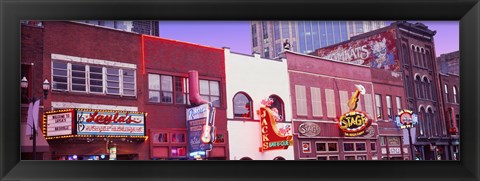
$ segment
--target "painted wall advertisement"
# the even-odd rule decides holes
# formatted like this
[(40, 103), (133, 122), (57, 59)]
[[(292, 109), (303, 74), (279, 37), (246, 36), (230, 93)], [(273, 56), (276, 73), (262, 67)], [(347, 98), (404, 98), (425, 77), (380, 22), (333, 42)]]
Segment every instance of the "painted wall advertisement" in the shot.
[[(209, 120), (214, 118), (210, 118), (212, 113), (211, 114), (210, 108), (208, 104), (204, 104), (199, 106), (190, 108), (186, 110), (187, 124), (188, 146), (189, 158), (206, 158), (206, 151), (212, 149), (212, 142), (214, 138), (212, 138), (212, 134), (213, 130), (209, 127)], [(205, 137), (209, 137), (209, 140)]]
[(396, 46), (396, 29), (392, 28), (381, 33), (370, 36), (362, 39), (350, 41), (350, 42), (342, 44), (336, 46), (328, 47), (317, 50), (314, 54), (322, 58), (331, 59), (344, 62), (348, 62), (361, 65), (364, 65), (375, 68), (392, 70), (395, 71), (399, 71), (400, 69)]
[(72, 135), (74, 112), (73, 110), (64, 110), (66, 111), (61, 111), (57, 113), (45, 113), (44, 117), (46, 124), (46, 136), (53, 136)]
[(145, 136), (145, 113), (136, 112), (116, 111), (85, 110), (78, 109), (76, 113), (77, 123), (77, 135), (108, 135), (131, 136)]

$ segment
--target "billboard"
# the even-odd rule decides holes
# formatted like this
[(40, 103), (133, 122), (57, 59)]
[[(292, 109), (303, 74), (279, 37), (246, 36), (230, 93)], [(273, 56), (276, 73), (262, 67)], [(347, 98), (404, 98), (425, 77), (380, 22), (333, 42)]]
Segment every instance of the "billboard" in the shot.
[(77, 109), (76, 114), (77, 123), (76, 121), (77, 130), (76, 128), (77, 135), (101, 135), (106, 136), (110, 135), (127, 136), (145, 136), (145, 113), (137, 112), (117, 111), (113, 111), (87, 110)]
[(204, 104), (199, 106), (193, 107), (186, 110), (186, 119), (188, 139), (188, 153), (189, 158), (206, 158), (206, 150), (211, 150), (213, 145), (212, 144), (215, 138), (214, 129), (214, 120), (215, 108), (209, 104)]
[(377, 33), (365, 38), (354, 40), (341, 44), (319, 49), (314, 53), (314, 55), (327, 59), (335, 60), (345, 62), (361, 65), (365, 65), (374, 68), (385, 69), (395, 71), (400, 71), (400, 66), (397, 53), (396, 42), (396, 29), (392, 28), (382, 32)]

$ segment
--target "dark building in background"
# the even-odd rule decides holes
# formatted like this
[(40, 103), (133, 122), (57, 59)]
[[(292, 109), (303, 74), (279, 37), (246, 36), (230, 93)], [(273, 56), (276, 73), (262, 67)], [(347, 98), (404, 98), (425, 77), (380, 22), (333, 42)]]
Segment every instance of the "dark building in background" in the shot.
[(136, 33), (150, 35), (155, 36), (159, 36), (159, 22), (157, 21), (141, 21), (137, 20), (133, 21), (105, 21), (91, 20), (87, 21), (77, 21), (95, 25), (112, 28), (129, 32), (134, 32)]
[(439, 71), (444, 74), (454, 74), (459, 75), (460, 63), (460, 53), (459, 51), (455, 51), (455, 52), (448, 53), (446, 54), (442, 54), (438, 57), (436, 58)]
[(443, 105), (443, 109), (445, 114), (445, 122), (447, 127), (448, 135), (450, 138), (450, 144), (448, 148), (444, 151), (447, 152), (447, 160), (459, 160), (460, 158), (459, 144), (460, 132), (459, 128), (460, 122), (460, 77), (455, 74), (446, 74), (440, 73), (439, 76), (441, 88), (441, 92)]
[[(448, 151), (448, 145), (451, 145), (451, 139), (447, 133), (447, 127), (445, 123), (445, 119), (441, 94), (441, 88), (435, 58), (435, 53), (434, 36), (436, 32), (429, 29), (424, 24), (418, 23), (409, 23), (405, 21), (399, 21), (393, 23), (389, 26), (353, 37), (349, 41), (342, 43), (319, 49), (310, 54), (328, 59), (365, 65), (374, 68), (387, 70), (401, 77), (403, 82), (405, 104), (402, 108), (408, 109), (419, 115), (419, 123), (416, 127), (414, 142), (416, 153), (415, 159), (430, 160), (442, 160), (447, 159)], [(375, 40), (368, 44), (361, 41)], [(383, 120), (392, 119), (385, 116)], [(381, 103), (375, 106), (384, 106)], [(379, 99), (384, 99), (382, 94)], [(383, 35), (385, 38), (378, 37)], [(376, 100), (376, 102), (385, 102)]]

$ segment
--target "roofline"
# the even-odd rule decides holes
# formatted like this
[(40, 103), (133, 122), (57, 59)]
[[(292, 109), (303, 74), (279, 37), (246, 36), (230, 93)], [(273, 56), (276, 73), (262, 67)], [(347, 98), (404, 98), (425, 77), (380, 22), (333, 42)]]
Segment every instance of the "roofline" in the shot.
[(185, 44), (187, 44), (201, 47), (213, 49), (224, 51), (224, 48), (219, 48), (210, 46), (202, 45), (194, 43), (182, 41), (176, 40), (160, 37), (150, 35), (142, 34), (141, 35), (141, 36), (149, 38), (164, 40), (174, 42)]
[[(284, 51), (280, 53), (290, 53), (294, 54), (308, 57), (318, 59), (325, 61), (328, 61), (338, 63), (349, 65), (361, 67), (367, 68), (371, 68), (371, 67), (364, 65), (355, 64), (347, 62), (338, 61), (338, 60), (324, 58), (312, 55), (306, 54), (304, 54), (300, 53), (287, 50)], [(288, 61), (288, 58), (287, 59)]]

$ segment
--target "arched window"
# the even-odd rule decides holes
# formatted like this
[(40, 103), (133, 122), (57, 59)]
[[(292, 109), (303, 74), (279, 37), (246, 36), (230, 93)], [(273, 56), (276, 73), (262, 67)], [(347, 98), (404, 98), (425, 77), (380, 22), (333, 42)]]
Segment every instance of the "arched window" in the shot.
[(416, 76), (415, 80), (415, 84), (417, 96), (419, 98), (423, 98), (423, 88), (421, 80), (419, 76)]
[(415, 64), (416, 66), (420, 66), (419, 63), (419, 58), (420, 52), (418, 51), (420, 51), (418, 47), (415, 47), (415, 53), (414, 51), (415, 58), (414, 56), (415, 60)]
[(430, 88), (431, 83), (425, 76), (423, 79), (424, 86), (425, 96), (426, 99), (431, 99), (431, 86)]
[(431, 58), (430, 51), (426, 50), (425, 54), (426, 56), (427, 68), (431, 70), (432, 68), (432, 63)]
[(286, 159), (280, 156), (278, 156), (273, 159), (274, 160), (284, 160)]
[(277, 112), (279, 119), (278, 121), (285, 121), (285, 116), (284, 103), (282, 99), (279, 96), (275, 95), (270, 95), (269, 98), (274, 101), (273, 102), (270, 107), (272, 110)]
[(403, 44), (402, 47), (402, 51), (403, 55), (402, 60), (405, 65), (409, 65), (409, 55), (407, 49), (408, 51), (407, 45)]
[(251, 98), (245, 93), (241, 92), (239, 92), (234, 96), (233, 101), (233, 109), (234, 117), (237, 118), (244, 118), (251, 119), (253, 114), (251, 113), (253, 113), (252, 108), (253, 110), (252, 102)]
[(441, 125), (439, 124), (435, 124), (435, 116), (431, 108), (428, 108), (428, 115), (429, 125), (430, 135), (432, 136), (436, 136), (442, 131), (439, 131), (441, 127)]
[(446, 103), (447, 102), (451, 102), (450, 99), (449, 95), (448, 94), (448, 86), (446, 83), (444, 86), (445, 96)]
[(420, 135), (425, 135), (427, 120), (426, 118), (425, 109), (422, 107), (421, 107), (419, 115), (419, 118), (418, 123), (420, 128), (419, 131)]
[(243, 157), (239, 160), (254, 160), (252, 158), (248, 157)]
[(408, 97), (413, 97), (413, 94), (411, 81), (408, 75), (405, 76), (406, 81), (405, 86), (406, 86), (407, 94)]
[(453, 101), (454, 103), (458, 103), (459, 100), (457, 96), (457, 88), (454, 84), (453, 89)]

